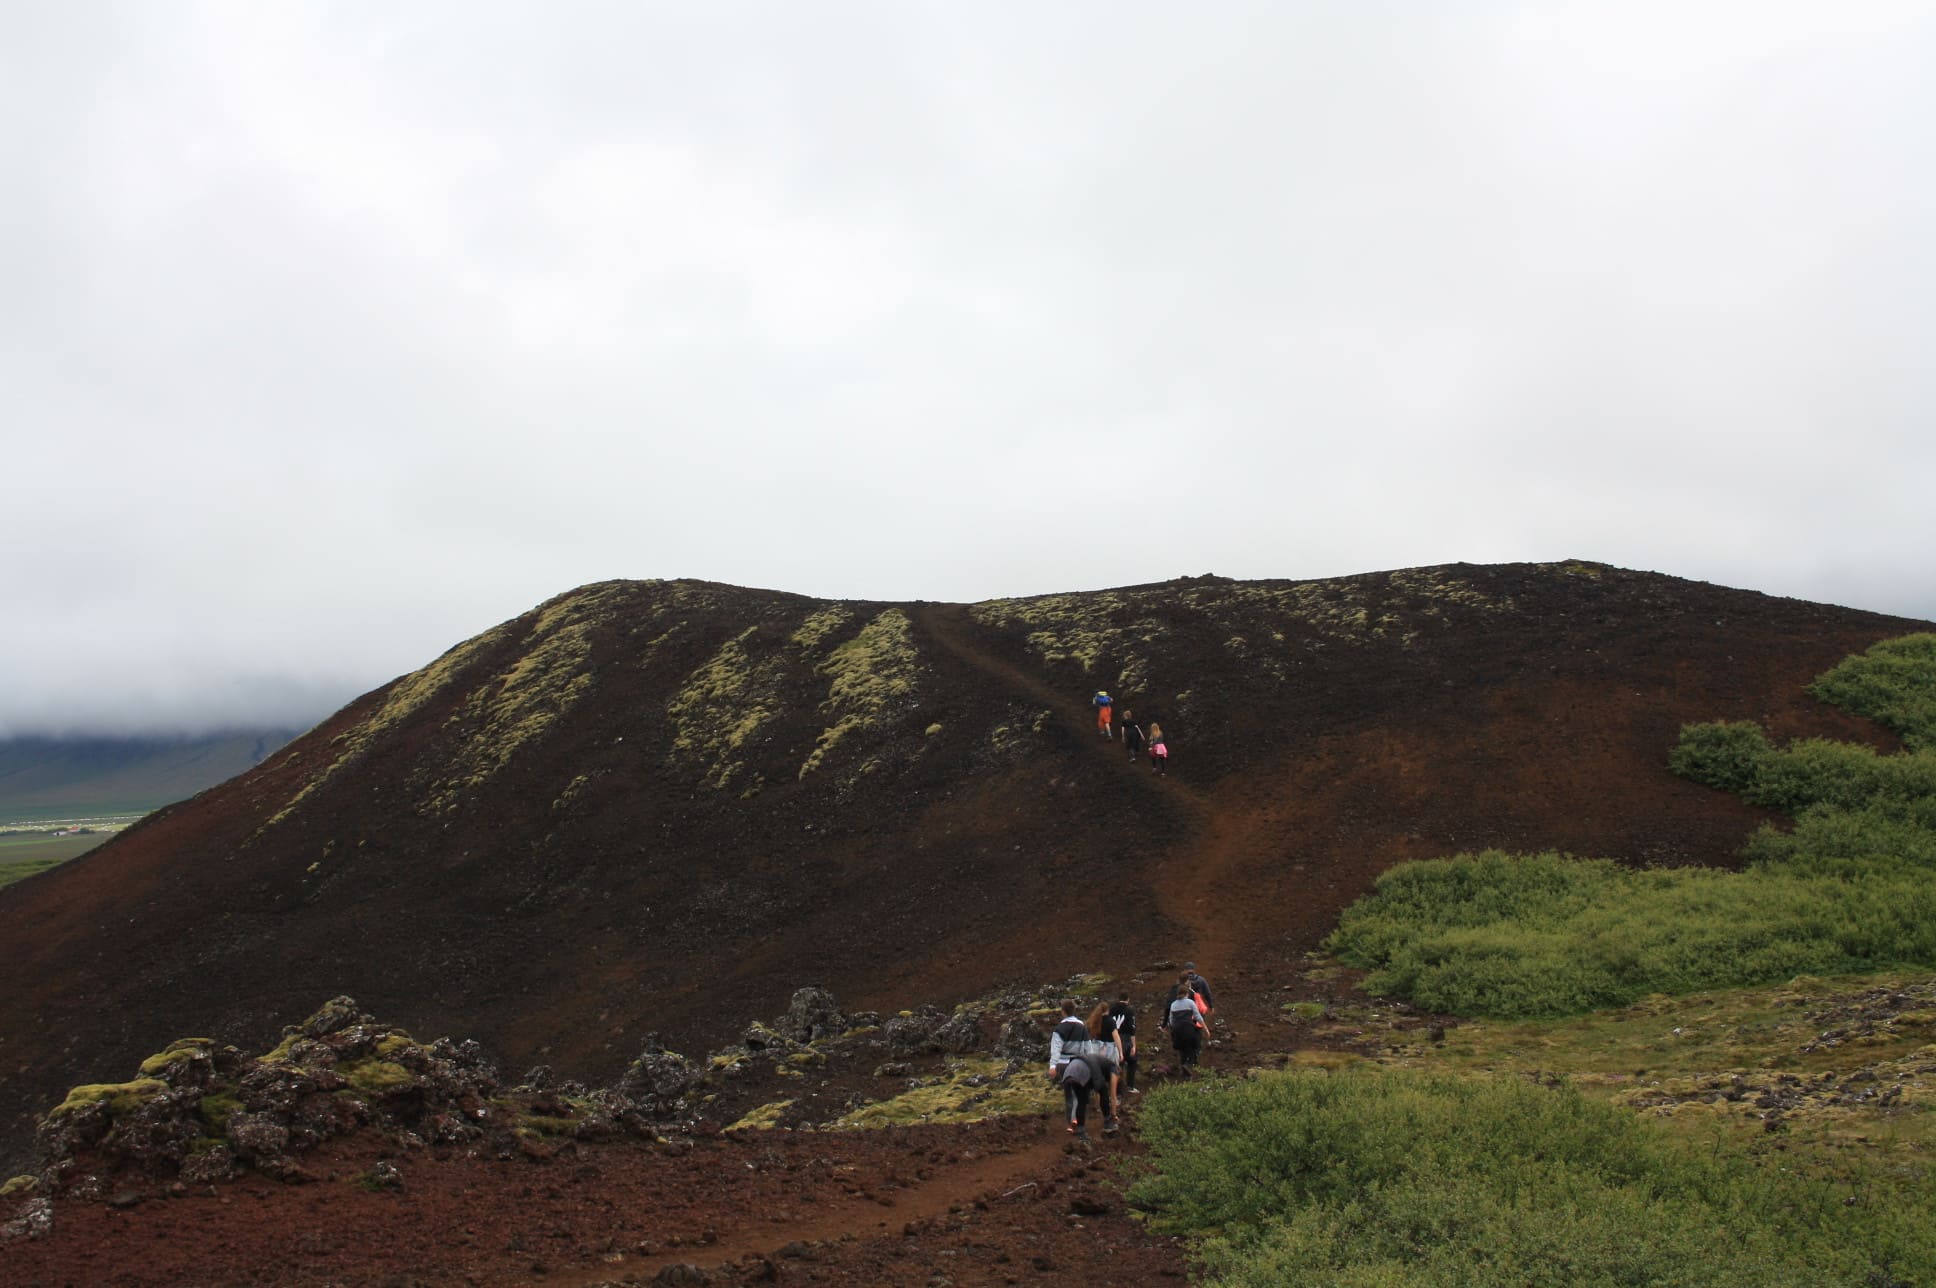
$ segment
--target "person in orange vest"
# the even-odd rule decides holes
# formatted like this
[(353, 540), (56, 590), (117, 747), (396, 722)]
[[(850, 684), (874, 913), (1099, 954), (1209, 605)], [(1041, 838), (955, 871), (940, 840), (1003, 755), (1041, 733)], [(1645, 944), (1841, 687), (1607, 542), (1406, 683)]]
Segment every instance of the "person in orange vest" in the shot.
[(1106, 690), (1100, 690), (1092, 700), (1097, 709), (1097, 721), (1099, 733), (1104, 737), (1113, 738), (1112, 712), (1113, 700)]

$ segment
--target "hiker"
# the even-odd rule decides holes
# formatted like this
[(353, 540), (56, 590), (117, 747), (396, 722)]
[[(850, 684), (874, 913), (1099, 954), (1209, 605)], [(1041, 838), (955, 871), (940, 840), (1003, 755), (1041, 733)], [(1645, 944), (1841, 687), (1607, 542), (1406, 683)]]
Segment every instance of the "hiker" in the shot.
[(1166, 1023), (1184, 1077), (1193, 1076), (1204, 1039), (1204, 1026), (1202, 1013), (1186, 981), (1180, 981), (1176, 995), (1169, 1005)]
[(1152, 721), (1148, 733), (1148, 751), (1152, 772), (1166, 776), (1168, 752), (1164, 735), (1160, 724)]
[(1099, 1000), (1087, 1019), (1086, 1026), (1089, 1032), (1106, 1047), (1101, 1056), (1106, 1067), (1097, 1071), (1103, 1075), (1098, 1088), (1104, 1120), (1104, 1134), (1114, 1134), (1118, 1129), (1117, 1107), (1120, 1102), (1119, 1085), (1124, 1056), (1123, 1046), (1110, 1021), (1110, 1011), (1107, 1002)]
[(1183, 967), (1181, 983), (1186, 985), (1193, 994), (1206, 1020), (1212, 1015), (1215, 1002), (1209, 982), (1198, 972), (1195, 962), (1186, 962)]
[(1049, 1071), (1052, 1079), (1059, 1078), (1061, 1066), (1065, 1063), (1063, 1049), (1066, 1044), (1084, 1040), (1089, 1036), (1087, 1028), (1076, 1014), (1076, 1002), (1072, 999), (1066, 999), (1061, 1004), (1062, 1018), (1051, 1032)]
[[(1063, 1067), (1059, 1081), (1065, 1092), (1065, 1104), (1069, 1119), (1067, 1133), (1081, 1139), (1087, 1139), (1086, 1123), (1089, 1095), (1097, 1084), (1106, 1085), (1106, 1076), (1094, 1067), (1090, 1058), (1078, 1056), (1071, 1059)], [(1104, 1131), (1114, 1131), (1115, 1119), (1108, 1117)]]
[(1126, 747), (1129, 760), (1133, 762), (1139, 758), (1145, 746), (1145, 739), (1141, 727), (1134, 722), (1133, 712), (1126, 707), (1122, 714), (1123, 720), (1117, 723)]
[(1123, 1088), (1130, 1094), (1140, 1094), (1140, 1089), (1135, 1086), (1136, 1072), (1138, 1062), (1136, 1040), (1135, 1012), (1129, 1001), (1129, 993), (1123, 992), (1109, 1009), (1109, 1023), (1123, 1050), (1122, 1071)]
[(1092, 700), (1097, 709), (1097, 720), (1099, 733), (1106, 738), (1113, 738), (1112, 716), (1113, 700), (1106, 690), (1100, 690)]

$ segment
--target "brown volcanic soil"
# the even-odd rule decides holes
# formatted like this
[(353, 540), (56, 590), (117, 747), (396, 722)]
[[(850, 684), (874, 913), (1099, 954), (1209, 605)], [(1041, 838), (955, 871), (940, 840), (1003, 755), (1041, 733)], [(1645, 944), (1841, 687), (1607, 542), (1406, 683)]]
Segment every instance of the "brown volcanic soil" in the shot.
[[(504, 1163), (406, 1154), (370, 1141), (338, 1142), (309, 1162), (326, 1179), (298, 1188), (253, 1177), (121, 1210), (103, 1204), (61, 1203), (52, 1237), (9, 1244), (0, 1255), (0, 1283), (74, 1287), (467, 1284), (471, 1285), (647, 1283), (672, 1264), (697, 1265), (723, 1283), (926, 1284), (938, 1276), (960, 1286), (1028, 1282), (1072, 1272), (1101, 1285), (1177, 1281), (1184, 1265), (1179, 1247), (1128, 1217), (1116, 1181), (1120, 1161), (1138, 1151), (1123, 1138), (1080, 1147), (1043, 1119), (1005, 1119), (979, 1124), (833, 1133), (746, 1132), (701, 1141), (686, 1154), (629, 1145), (584, 1149), (541, 1163)], [(397, 1192), (369, 1192), (350, 1181), (381, 1157), (396, 1159), (406, 1178)]]
[[(336, 992), (417, 1033), (477, 1036), (513, 1071), (539, 1061), (592, 1082), (612, 1079), (652, 1029), (688, 1051), (718, 1044), (809, 981), (830, 986), (846, 1005), (879, 1009), (968, 998), (1002, 985), (1193, 956), (1218, 979), (1265, 971), (1318, 943), (1341, 909), (1394, 861), (1481, 847), (1556, 848), (1646, 863), (1726, 863), (1759, 815), (1731, 798), (1672, 777), (1663, 762), (1681, 723), (1719, 717), (1764, 719), (1778, 736), (1877, 737), (1873, 729), (1808, 698), (1803, 686), (1842, 656), (1926, 624), (1618, 569), (1578, 564), (1445, 567), (1309, 583), (1201, 580), (977, 606), (841, 604), (693, 582), (601, 584), (559, 598), (355, 703), (251, 773), (159, 814), (82, 859), (0, 891), (0, 1109), (6, 1162), (22, 1162), (29, 1124), (71, 1084), (118, 1076), (177, 1036), (216, 1034), (252, 1050)], [(1086, 699), (1100, 683), (1167, 728), (1175, 758), (1163, 780), (1095, 736)]]

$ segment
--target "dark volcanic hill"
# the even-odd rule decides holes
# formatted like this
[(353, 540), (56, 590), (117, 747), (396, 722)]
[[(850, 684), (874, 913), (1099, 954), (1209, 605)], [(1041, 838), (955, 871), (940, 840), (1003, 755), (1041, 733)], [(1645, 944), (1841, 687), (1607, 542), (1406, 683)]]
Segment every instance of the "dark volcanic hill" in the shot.
[[(1592, 564), (1428, 568), (1316, 582), (1235, 582), (1208, 577), (1120, 590), (968, 605), (835, 602), (686, 581), (597, 584), (554, 599), (356, 702), (249, 773), (152, 817), (84, 858), (0, 893), (0, 1107), (14, 1131), (69, 1083), (113, 1078), (173, 1038), (200, 1033), (259, 1043), (337, 992), (417, 1032), (481, 1037), (515, 1070), (541, 1061), (586, 1078), (611, 1077), (652, 1029), (689, 1048), (723, 1039), (809, 981), (873, 1009), (967, 997), (997, 984), (1193, 956), (1215, 977), (1315, 947), (1345, 905), (1391, 863), (1478, 847), (1557, 848), (1644, 863), (1726, 863), (1758, 816), (1732, 798), (1672, 777), (1663, 764), (1681, 723), (1719, 717), (1764, 719), (1779, 735), (1877, 736), (1802, 692), (1812, 678), (1844, 655), (1924, 624)], [(1172, 774), (1160, 780), (1095, 734), (1087, 699), (1099, 684), (1170, 735)]]

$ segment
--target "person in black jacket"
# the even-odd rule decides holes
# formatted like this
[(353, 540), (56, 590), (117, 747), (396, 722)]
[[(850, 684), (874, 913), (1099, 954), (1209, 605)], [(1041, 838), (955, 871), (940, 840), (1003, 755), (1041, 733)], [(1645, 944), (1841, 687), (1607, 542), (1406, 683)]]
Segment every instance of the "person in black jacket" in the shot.
[(1122, 1074), (1124, 1089), (1132, 1094), (1140, 1091), (1135, 1085), (1137, 1064), (1136, 1029), (1136, 1017), (1127, 993), (1122, 993), (1110, 1009), (1110, 1022), (1123, 1050)]
[(1207, 1019), (1215, 1010), (1215, 998), (1207, 979), (1198, 972), (1194, 962), (1186, 962), (1183, 967), (1184, 980), (1198, 996), (1201, 1009)]
[(1129, 760), (1133, 762), (1139, 758), (1145, 745), (1145, 739), (1141, 726), (1135, 722), (1132, 711), (1125, 708), (1118, 723), (1128, 754)]

